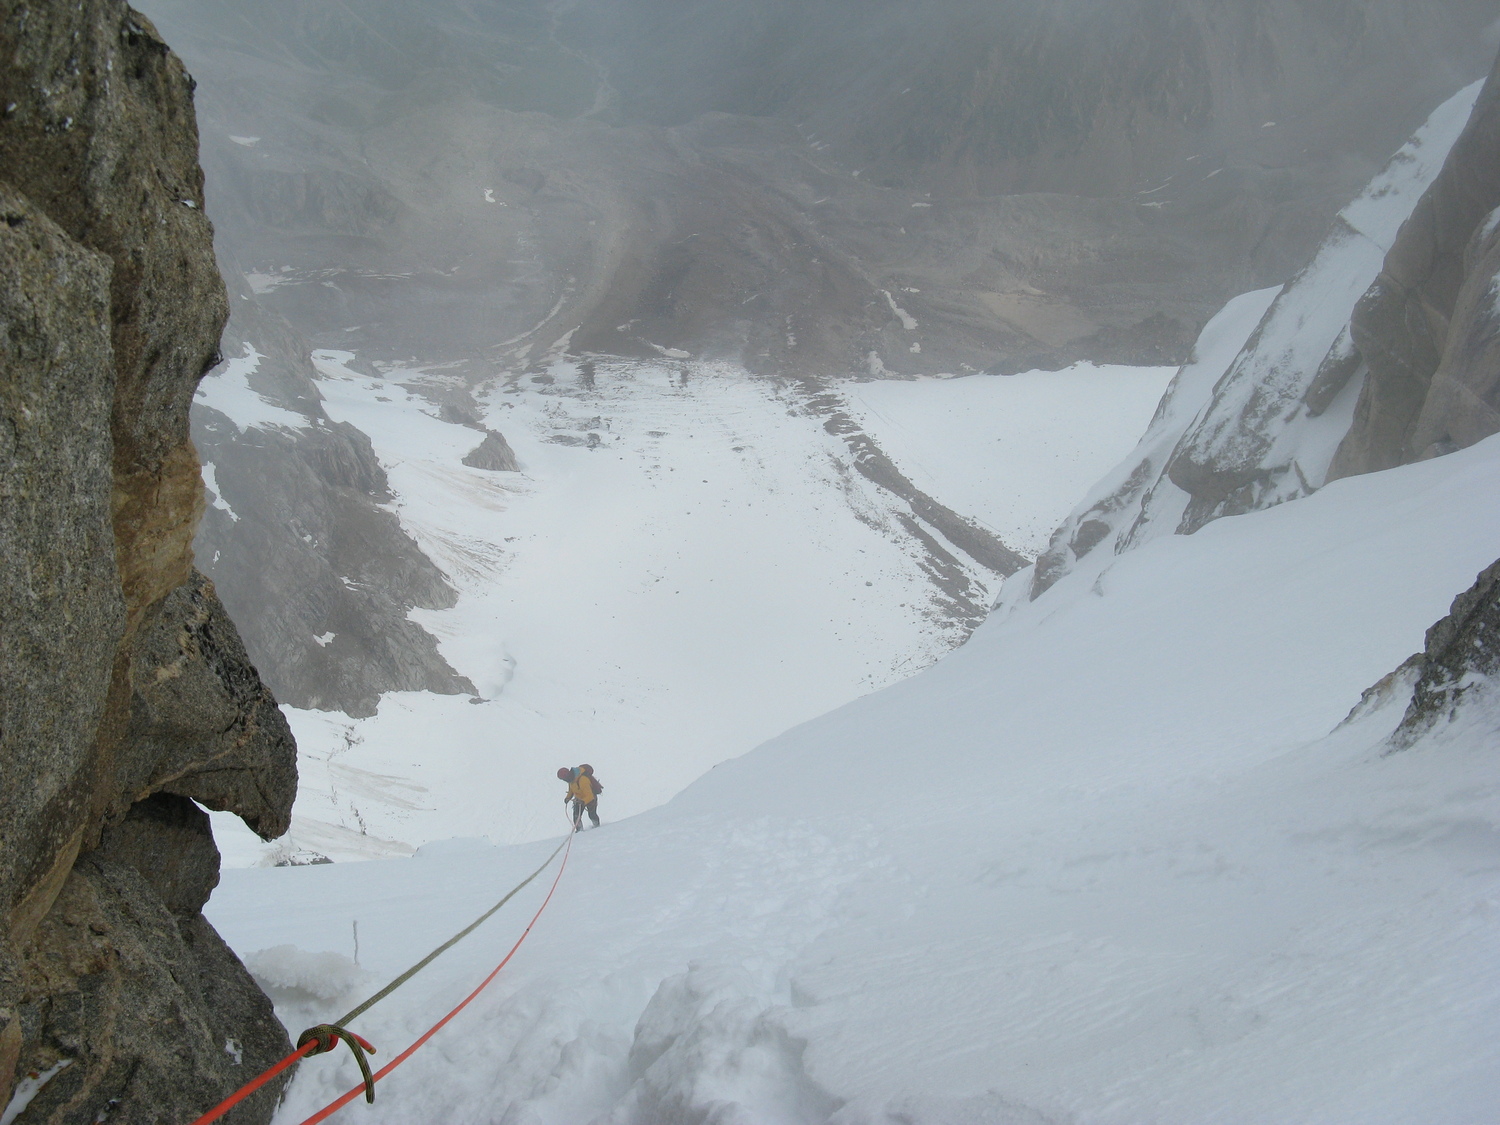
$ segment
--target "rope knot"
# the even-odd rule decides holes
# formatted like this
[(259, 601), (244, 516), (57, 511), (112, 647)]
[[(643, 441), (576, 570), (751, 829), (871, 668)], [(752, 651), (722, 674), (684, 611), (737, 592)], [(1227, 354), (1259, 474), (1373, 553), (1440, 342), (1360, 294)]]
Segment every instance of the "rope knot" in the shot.
[(356, 1060), (362, 1075), (367, 1103), (374, 1103), (374, 1082), (366, 1055), (376, 1053), (375, 1046), (357, 1034), (335, 1024), (322, 1024), (305, 1030), (299, 1037), (296, 1045), (300, 1053), (304, 1047), (311, 1045), (304, 1058), (335, 1050), (340, 1039), (348, 1045)]

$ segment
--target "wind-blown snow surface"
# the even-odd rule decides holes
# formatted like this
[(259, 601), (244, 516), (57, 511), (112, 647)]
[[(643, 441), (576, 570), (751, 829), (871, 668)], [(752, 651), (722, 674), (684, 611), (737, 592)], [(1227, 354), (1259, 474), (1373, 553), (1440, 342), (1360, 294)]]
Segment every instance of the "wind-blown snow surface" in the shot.
[[(1424, 630), (1500, 551), (1500, 438), (1455, 455), (1332, 484), (1312, 496), (1114, 554), (1093, 554), (1036, 601), (1020, 603), (930, 670), (804, 725), (709, 773), (666, 806), (580, 837), (557, 897), (496, 986), (383, 1084), (375, 1107), (345, 1110), (369, 1122), (690, 1123), (1343, 1122), (1492, 1122), (1500, 1087), (1500, 773), (1494, 719), (1477, 713), (1399, 755), (1381, 752), (1404, 699), (1335, 730), (1362, 690), (1420, 646)], [(227, 872), (208, 913), (232, 946), (255, 962), (281, 982), (301, 980), (312, 953), (351, 953), (354, 920), (372, 982), (391, 976), (489, 904), (548, 852), (543, 843), (507, 848), (449, 844), (406, 860)], [(535, 885), (424, 976), (355, 1024), (389, 1056), (448, 1009), (507, 949), (546, 890)], [(329, 1057), (304, 1063), (277, 1121), (296, 1122), (355, 1081), (349, 1060)], [(307, 988), (282, 988), (281, 1012), (294, 1029), (343, 1009)]]
[[(548, 374), (497, 383), (481, 398), (485, 420), (514, 446), (524, 472), (496, 474), (460, 463), (484, 435), (441, 418), (438, 402), (467, 385), (440, 370), (367, 367), (349, 353), (329, 351), (314, 355), (328, 416), (368, 433), (388, 476), (403, 526), (452, 581), (460, 596), (454, 610), (414, 613), (455, 669), (477, 685), (482, 701), (412, 692), (385, 695), (374, 718), (288, 709), (301, 749), (299, 795), (290, 835), (268, 849), (226, 813), (214, 819), (227, 864), (242, 865), (309, 851), (339, 859), (408, 854), (426, 841), (463, 835), (516, 843), (548, 834), (561, 796), (556, 767), (589, 760), (607, 785), (601, 811), (611, 821), (662, 803), (711, 766), (801, 722), (926, 666), (962, 639), (964, 626), (948, 614), (926, 567), (927, 549), (894, 518), (907, 507), (853, 470), (848, 447), (788, 392), (731, 367), (711, 364), (554, 364)], [(1101, 457), (1124, 455), (1165, 383), (1165, 372), (1127, 370), (1000, 381), (930, 380), (902, 385), (893, 398), (866, 384), (858, 393), (910, 419), (898, 457), (912, 449), (943, 469), (931, 487), (957, 490), (956, 463), (969, 462), (1002, 497), (978, 514), (1007, 539), (1064, 517), (1070, 504), (1057, 482)], [(1028, 473), (995, 452), (995, 436), (1031, 448), (1045, 430), (1057, 467)], [(931, 455), (936, 429), (967, 408), (970, 420), (952, 432), (940, 463)], [(970, 566), (982, 613), (994, 591), (995, 575)], [(962, 514), (981, 497), (972, 490), (953, 503)], [(980, 407), (995, 414), (990, 424), (972, 417)]]

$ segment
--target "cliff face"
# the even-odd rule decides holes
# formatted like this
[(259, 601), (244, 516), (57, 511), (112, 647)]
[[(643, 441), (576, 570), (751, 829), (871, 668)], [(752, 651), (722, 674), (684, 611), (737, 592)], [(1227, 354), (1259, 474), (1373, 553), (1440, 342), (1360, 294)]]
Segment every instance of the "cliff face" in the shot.
[(1500, 431), (1500, 63), (1498, 58), (1488, 78), (1451, 97), (1340, 214), (1310, 263), (1279, 291), (1243, 295), (1211, 321), (1169, 390), (1136, 454), (1101, 484), (1056, 533), (1034, 570), (1031, 592), (1039, 594), (1102, 544), (1117, 553), (1161, 534), (1194, 532), (1212, 520), (1263, 508), (1308, 494), (1331, 480), (1452, 452)]
[(1462, 448), (1500, 429), (1500, 313), (1495, 282), (1500, 275), (1500, 239), (1495, 231), (1500, 214), (1500, 62), (1498, 58), (1467, 127), (1456, 143), (1442, 171), (1403, 226), (1374, 283), (1360, 301), (1350, 321), (1350, 340), (1370, 369), (1352, 426), (1334, 458), (1331, 478), (1372, 471)]
[[(0, 793), (0, 1105), (18, 1074), (61, 1066), (17, 1121), (156, 1120), (194, 1116), (286, 1044), (267, 1001), (198, 912), (217, 879), (218, 856), (201, 805), (234, 811), (267, 838), (285, 831), (295, 790), (295, 747), (209, 582), (193, 571), (191, 544), (204, 503), (199, 467), (188, 433), (188, 407), (197, 377), (214, 362), (226, 309), (202, 198), (190, 79), (148, 22), (116, 0), (60, 6), (0, 1), (0, 537), (6, 564), (0, 571)], [(240, 1120), (265, 1120), (276, 1093), (268, 1089)]]

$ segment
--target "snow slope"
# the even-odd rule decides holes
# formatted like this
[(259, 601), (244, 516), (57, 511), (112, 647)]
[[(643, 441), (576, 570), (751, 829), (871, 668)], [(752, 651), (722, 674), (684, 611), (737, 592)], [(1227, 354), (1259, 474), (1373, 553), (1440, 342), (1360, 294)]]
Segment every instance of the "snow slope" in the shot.
[[(215, 818), (227, 864), (240, 865), (314, 853), (342, 860), (406, 854), (427, 841), (461, 835), (518, 843), (552, 832), (556, 766), (590, 760), (607, 784), (603, 812), (612, 821), (664, 802), (709, 768), (796, 724), (924, 667), (965, 637), (969, 624), (953, 617), (926, 545), (900, 523), (907, 506), (852, 469), (850, 449), (792, 394), (731, 367), (708, 364), (556, 363), (545, 374), (498, 381), (480, 396), (485, 420), (515, 447), (523, 473), (495, 473), (461, 464), (483, 435), (440, 416), (443, 397), (468, 384), (441, 369), (370, 367), (348, 352), (316, 353), (325, 411), (367, 433), (391, 483), (402, 524), (460, 593), (455, 609), (411, 615), (438, 638), (442, 655), (477, 687), (481, 700), (413, 692), (387, 694), (374, 718), (287, 709), (301, 748), (299, 796), (290, 835), (268, 849), (227, 814)], [(1067, 513), (1058, 485), (1107, 449), (1122, 454), (1144, 422), (1165, 375), (1124, 370), (1000, 380), (925, 380), (888, 395), (868, 383), (858, 393), (909, 420), (924, 464), (941, 427), (982, 407), (1002, 412), (994, 422), (953, 433), (933, 488), (959, 492), (958, 464), (976, 464), (1001, 497), (980, 513), (1006, 539)], [(992, 452), (996, 434), (1030, 451), (1043, 433), (1057, 469), (1027, 473)], [(968, 563), (978, 616), (993, 600), (995, 575)], [(986, 494), (972, 489), (954, 501), (963, 515)], [(235, 367), (219, 381), (245, 378)]]
[[(1338, 726), (1362, 690), (1420, 646), (1423, 631), (1500, 551), (1500, 438), (1446, 457), (1333, 484), (1311, 496), (1115, 554), (1092, 554), (1036, 601), (1019, 605), (927, 671), (808, 723), (707, 774), (666, 806), (580, 837), (557, 899), (492, 990), (385, 1083), (374, 1107), (344, 1110), (369, 1122), (933, 1124), (1046, 1122), (1491, 1122), (1500, 1088), (1500, 771), (1493, 714), (1474, 713), (1400, 755), (1381, 752), (1405, 700)], [(357, 919), (361, 966), (378, 982), (445, 937), (538, 862), (550, 844), (495, 848), (473, 843), (436, 846), (409, 860), (227, 873), (207, 912), (231, 944), (282, 986), (280, 1011), (297, 1027), (342, 1009), (295, 982), (317, 952), (349, 955)], [(426, 975), (355, 1025), (386, 1052), (399, 1049), (460, 997), (507, 949), (546, 888), (533, 887)], [(346, 1058), (304, 1063), (277, 1121), (297, 1122), (355, 1080)]]

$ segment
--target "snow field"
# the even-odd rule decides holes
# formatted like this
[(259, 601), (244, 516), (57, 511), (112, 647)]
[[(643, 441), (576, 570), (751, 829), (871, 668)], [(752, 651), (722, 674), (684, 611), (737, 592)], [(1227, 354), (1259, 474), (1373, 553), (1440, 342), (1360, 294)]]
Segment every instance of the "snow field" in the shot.
[(917, 487), (996, 532), (1009, 547), (1031, 558), (1038, 554), (1085, 490), (1130, 453), (1177, 368), (1108, 366), (1080, 363), (1059, 372), (1033, 371), (1015, 375), (849, 383), (843, 388), (852, 414)]
[[(1333, 484), (1311, 497), (1154, 541), (1124, 555), (1093, 554), (1036, 602), (1018, 604), (928, 671), (813, 720), (708, 773), (664, 807), (581, 836), (555, 902), (492, 991), (384, 1084), (368, 1121), (665, 1124), (696, 1122), (950, 1125), (957, 1122), (1478, 1122), (1491, 1120), (1500, 1080), (1500, 864), (1500, 766), (1492, 752), (1498, 724), (1479, 713), (1400, 754), (1381, 753), (1404, 699), (1335, 729), (1364, 689), (1420, 646), (1424, 630), (1500, 551), (1500, 514), (1481, 500), (1500, 488), (1500, 439), (1447, 457)], [(208, 910), (215, 925), (242, 954), (295, 943), (308, 953), (349, 950), (353, 916), (366, 940), (363, 964), (382, 980), (477, 914), (547, 853), (534, 843), (517, 848), (447, 845), (412, 859), (300, 869), (228, 871)], [(357, 1030), (396, 1051), (493, 965), (540, 898), (518, 901)], [(277, 1121), (295, 1122), (355, 1081), (350, 1062), (319, 1059), (304, 1066)], [(338, 1005), (306, 1001), (291, 1022), (337, 1014)]]
[(263, 428), (306, 429), (310, 423), (307, 417), (277, 405), (255, 391), (250, 384), (250, 376), (256, 372), (263, 356), (248, 342), (243, 345), (243, 355), (227, 359), (222, 367), (200, 380), (193, 400), (225, 415), (242, 431), (255, 427)]
[[(496, 474), (460, 463), (483, 435), (440, 419), (435, 401), (459, 382), (440, 370), (368, 367), (349, 352), (316, 353), (326, 413), (365, 431), (387, 472), (402, 524), (460, 592), (454, 610), (412, 613), (483, 698), (387, 693), (373, 719), (286, 708), (301, 749), (299, 798), (290, 835), (268, 848), (227, 813), (214, 818), (226, 865), (244, 866), (311, 851), (340, 860), (405, 855), (428, 841), (461, 834), (514, 843), (547, 834), (561, 791), (553, 776), (558, 765), (590, 760), (606, 784), (602, 812), (610, 821), (658, 805), (713, 765), (805, 720), (928, 665), (964, 635), (942, 608), (926, 568), (926, 551), (892, 517), (905, 506), (852, 471), (847, 447), (775, 387), (725, 365), (600, 363), (589, 376), (573, 363), (491, 385), (481, 396), (487, 424), (506, 435), (524, 471)], [(1166, 371), (1083, 367), (1062, 373), (848, 385), (851, 407), (921, 487), (1015, 543), (1067, 511), (1064, 489), (1087, 467), (1128, 447), (1166, 378)], [(235, 407), (244, 425), (274, 424), (219, 388), (213, 404)], [(960, 489), (966, 462), (984, 487)], [(232, 364), (222, 377), (240, 386), (246, 374)], [(970, 568), (981, 591), (994, 576)]]

